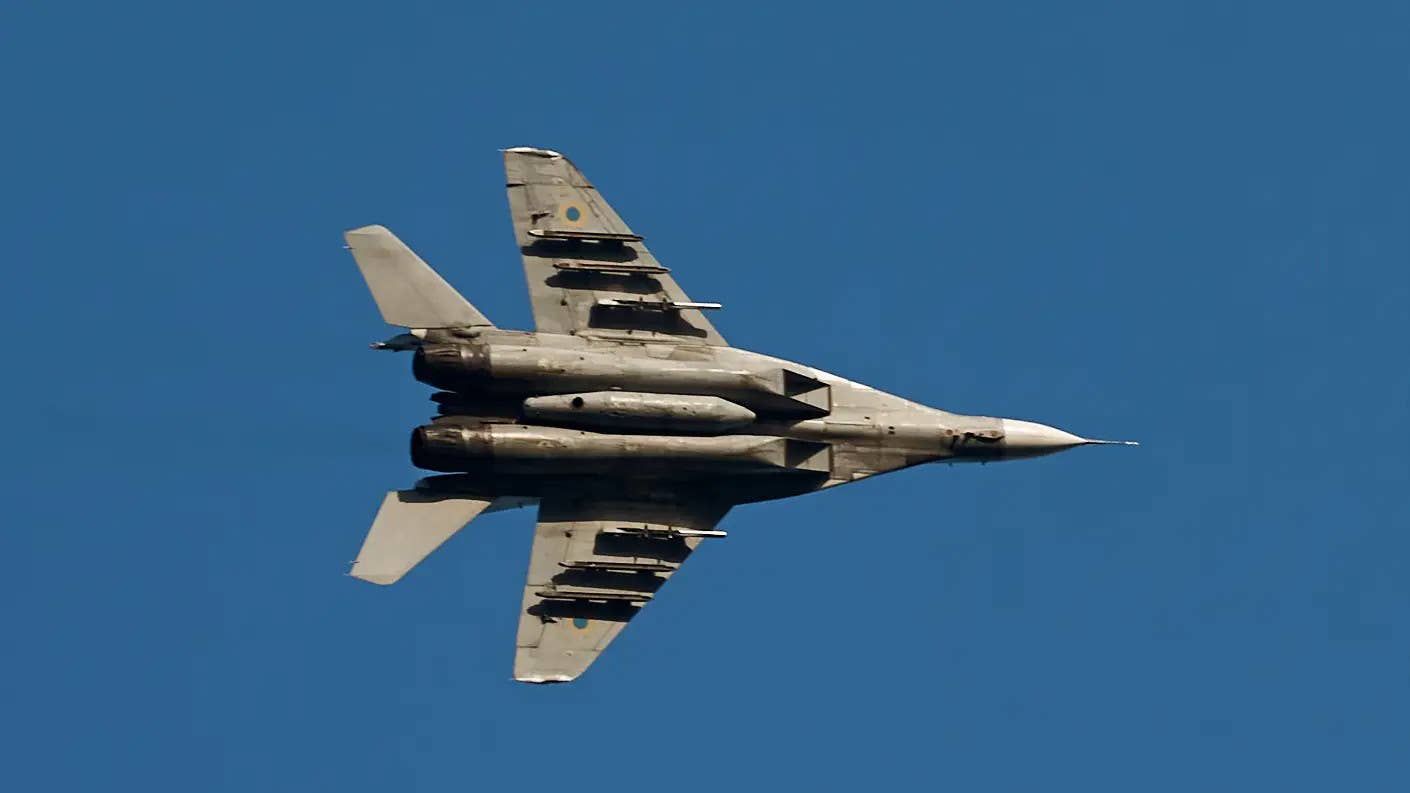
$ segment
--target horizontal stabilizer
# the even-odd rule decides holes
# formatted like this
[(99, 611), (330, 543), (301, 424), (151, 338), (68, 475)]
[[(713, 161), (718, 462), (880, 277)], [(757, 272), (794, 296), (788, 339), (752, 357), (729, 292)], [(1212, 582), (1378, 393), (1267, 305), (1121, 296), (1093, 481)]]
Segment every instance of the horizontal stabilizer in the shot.
[(385, 227), (372, 225), (345, 232), (345, 239), (384, 319), (388, 324), (411, 328), (457, 328), (494, 325), (417, 255)]
[(351, 576), (380, 585), (389, 585), (399, 580), (410, 570), (478, 515), (491, 505), (491, 499), (452, 498), (427, 494), (414, 490), (388, 492), (351, 570)]

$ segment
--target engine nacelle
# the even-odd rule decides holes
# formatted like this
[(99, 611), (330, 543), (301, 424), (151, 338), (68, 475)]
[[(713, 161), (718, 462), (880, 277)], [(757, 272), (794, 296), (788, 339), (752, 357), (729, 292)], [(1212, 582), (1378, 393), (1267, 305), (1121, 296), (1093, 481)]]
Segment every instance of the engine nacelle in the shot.
[(442, 472), (531, 473), (539, 475), (591, 475), (611, 472), (664, 477), (698, 473), (803, 471), (828, 472), (831, 466), (830, 449), (824, 444), (770, 436), (733, 435), (712, 437), (602, 434), (564, 428), (500, 424), (475, 426), (441, 423), (417, 427), (411, 435), (411, 453), (414, 466)]
[(483, 384), (492, 378), (489, 359), (490, 346), (481, 344), (438, 344), (420, 346), (414, 351), (412, 367), (413, 376), (419, 381), (448, 391), (464, 391)]
[(794, 417), (814, 417), (826, 415), (832, 410), (828, 385), (807, 375), (783, 368), (761, 371), (729, 368), (710, 361), (681, 361), (599, 351), (535, 346), (495, 345), (478, 343), (425, 345), (415, 352), (412, 372), (418, 380), (444, 390), (542, 395), (577, 394), (615, 390), (640, 393), (717, 396), (758, 413)]

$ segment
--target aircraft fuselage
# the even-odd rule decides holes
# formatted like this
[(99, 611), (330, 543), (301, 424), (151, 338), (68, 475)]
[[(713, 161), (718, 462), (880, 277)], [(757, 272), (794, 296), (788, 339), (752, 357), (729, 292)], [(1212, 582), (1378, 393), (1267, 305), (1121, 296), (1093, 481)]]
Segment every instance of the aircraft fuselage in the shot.
[[(446, 391), (436, 395), (442, 415), (412, 432), (412, 457), (418, 468), (471, 475), (483, 486), (492, 479), (515, 495), (537, 495), (546, 488), (589, 487), (599, 476), (624, 481), (637, 488), (688, 486), (697, 480), (744, 482), (764, 499), (794, 495), (928, 462), (987, 462), (1046, 453), (1086, 442), (1051, 427), (1049, 436), (1011, 444), (1005, 419), (957, 414), (922, 405), (802, 364), (736, 348), (490, 329), (414, 331), (420, 342), (412, 363), (417, 378)], [(423, 487), (463, 488), (471, 477), (432, 477)]]

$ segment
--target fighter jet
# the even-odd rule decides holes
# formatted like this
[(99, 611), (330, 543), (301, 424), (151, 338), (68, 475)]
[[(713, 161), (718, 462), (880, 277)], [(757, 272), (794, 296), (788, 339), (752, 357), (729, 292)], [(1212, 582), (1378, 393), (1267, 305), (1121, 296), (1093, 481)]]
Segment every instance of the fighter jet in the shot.
[(411, 488), (387, 492), (350, 574), (381, 586), (393, 584), (478, 515), (536, 503), (538, 512), (517, 632), (514, 679), (531, 683), (570, 682), (586, 670), (702, 543), (726, 538), (718, 523), (736, 505), (801, 495), (925, 463), (993, 462), (1035, 457), (1083, 445), (1106, 444), (1031, 421), (956, 414), (918, 404), (811, 367), (730, 346), (708, 317), (722, 305), (693, 300), (573, 163), (556, 151), (523, 147), (503, 150), (512, 223), (526, 274), (536, 329), (530, 332), (499, 328), (387, 229), (376, 225), (349, 230), (344, 236), (385, 322), (407, 330), (372, 347), (411, 352), (413, 377), (435, 388), (436, 418), (411, 432), (410, 453), (414, 466), (436, 472)]

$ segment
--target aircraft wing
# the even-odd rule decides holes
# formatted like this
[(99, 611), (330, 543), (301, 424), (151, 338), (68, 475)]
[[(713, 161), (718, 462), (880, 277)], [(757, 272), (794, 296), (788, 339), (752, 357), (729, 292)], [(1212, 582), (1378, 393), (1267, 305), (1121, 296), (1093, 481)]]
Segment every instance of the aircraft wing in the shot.
[(541, 501), (518, 629), (514, 679), (536, 683), (572, 681), (588, 668), (704, 539), (724, 534), (713, 529), (730, 506), (706, 501), (608, 503), (549, 499)]
[(691, 301), (647, 248), (642, 237), (634, 233), (572, 162), (558, 152), (523, 147), (504, 150), (508, 194), (516, 238), (523, 258), (537, 331), (648, 341), (653, 339), (723, 346), (727, 344), (702, 312), (719, 305)]

